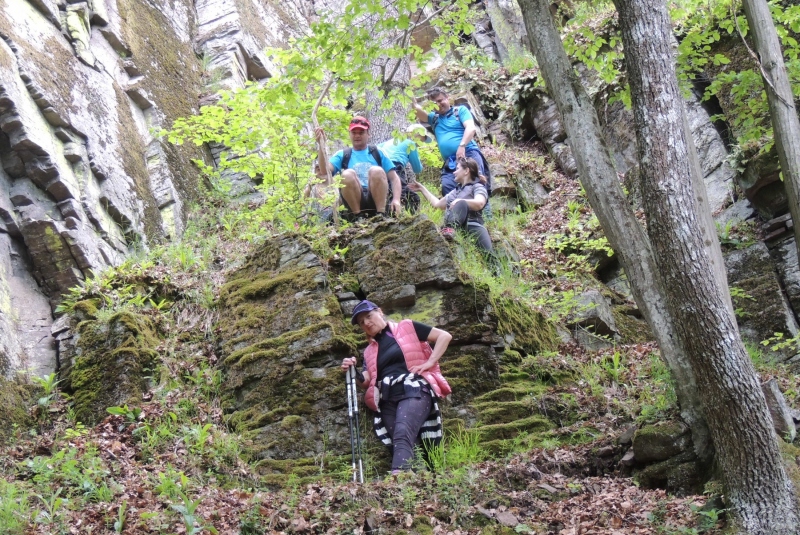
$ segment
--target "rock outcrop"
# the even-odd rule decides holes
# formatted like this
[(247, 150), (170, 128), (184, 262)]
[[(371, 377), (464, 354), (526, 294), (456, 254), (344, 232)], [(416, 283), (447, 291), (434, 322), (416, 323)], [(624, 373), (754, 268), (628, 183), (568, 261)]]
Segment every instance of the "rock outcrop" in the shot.
[[(359, 329), (350, 325), (349, 314), (357, 300), (365, 297), (377, 302), (391, 319), (409, 318), (450, 331), (454, 339), (440, 365), (454, 392), (443, 408), (448, 425), (476, 426), (477, 421), (484, 444), (497, 444), (520, 433), (545, 431), (553, 425), (534, 409), (529, 395), (537, 390), (536, 370), (519, 370), (521, 355), (554, 346), (554, 329), (540, 314), (511, 303), (490, 300), (487, 292), (461, 280), (451, 251), (431, 221), (419, 217), (349, 230), (343, 240), (348, 249), (344, 264), (323, 265), (305, 240), (298, 236), (286, 236), (268, 241), (228, 280), (221, 293), (219, 305), (223, 318), (218, 325), (222, 365), (226, 373), (224, 409), (233, 424), (244, 433), (268, 480), (283, 481), (289, 472), (301, 475), (319, 470), (319, 459), (325, 457), (330, 470), (336, 468), (349, 448), (344, 381), (339, 364), (344, 357), (357, 354), (367, 343)], [(366, 439), (372, 448), (380, 448), (369, 432)], [(521, 349), (522, 353), (502, 349), (506, 345)]]
[(308, 26), (312, 5), (305, 2), (282, 5), (251, 0), (87, 0), (0, 0), (0, 285), (0, 354), (6, 355), (9, 370), (28, 368), (40, 375), (58, 367), (55, 345), (48, 333), (60, 295), (93, 273), (121, 262), (131, 250), (180, 236), (190, 206), (198, 192), (198, 172), (191, 159), (211, 159), (212, 155), (190, 144), (176, 147), (153, 135), (158, 129), (169, 127), (174, 119), (197, 112), (203, 98), (222, 88), (240, 88), (246, 81), (268, 78), (272, 67), (263, 51), (267, 46), (281, 46)]

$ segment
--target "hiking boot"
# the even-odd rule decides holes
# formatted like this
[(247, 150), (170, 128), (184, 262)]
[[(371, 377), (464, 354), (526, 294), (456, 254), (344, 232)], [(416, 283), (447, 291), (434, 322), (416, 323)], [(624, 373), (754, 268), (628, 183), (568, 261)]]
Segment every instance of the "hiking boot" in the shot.
[(443, 227), (439, 231), (446, 241), (451, 242), (454, 240), (455, 235), (455, 231), (453, 228), (447, 227)]

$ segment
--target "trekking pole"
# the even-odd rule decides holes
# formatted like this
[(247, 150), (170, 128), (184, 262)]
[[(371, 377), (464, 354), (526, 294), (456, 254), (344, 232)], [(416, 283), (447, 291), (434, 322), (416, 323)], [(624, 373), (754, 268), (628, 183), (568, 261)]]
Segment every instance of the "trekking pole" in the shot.
[(352, 366), (347, 369), (346, 376), (346, 384), (348, 408), (348, 421), (351, 449), (351, 467), (353, 475), (353, 481), (356, 482), (356, 474), (355, 451), (356, 451), (354, 439), (353, 416), (353, 393), (351, 388), (352, 384), (350, 371), (353, 367)]
[(355, 366), (350, 366), (347, 371), (346, 377), (346, 381), (348, 400), (348, 415), (351, 446), (351, 461), (353, 473), (353, 481), (362, 483), (364, 482), (359, 420), (357, 395)]

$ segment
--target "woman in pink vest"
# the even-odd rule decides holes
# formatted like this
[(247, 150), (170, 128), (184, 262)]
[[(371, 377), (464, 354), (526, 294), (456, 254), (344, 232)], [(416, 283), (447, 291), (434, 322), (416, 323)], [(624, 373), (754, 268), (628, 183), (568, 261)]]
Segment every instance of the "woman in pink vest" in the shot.
[[(441, 414), (436, 399), (449, 395), (451, 388), (441, 373), (438, 362), (453, 338), (448, 332), (406, 319), (397, 323), (387, 320), (378, 305), (366, 300), (357, 303), (352, 316), (352, 323), (360, 326), (369, 338), (369, 346), (365, 349), (363, 371), (356, 374), (359, 387), (366, 389), (365, 404), (375, 412), (374, 428), (379, 439), (392, 450), (392, 474), (408, 469), (414, 457), (414, 446), (425, 441), (436, 444), (442, 438)], [(356, 365), (356, 357), (343, 359), (342, 369)]]

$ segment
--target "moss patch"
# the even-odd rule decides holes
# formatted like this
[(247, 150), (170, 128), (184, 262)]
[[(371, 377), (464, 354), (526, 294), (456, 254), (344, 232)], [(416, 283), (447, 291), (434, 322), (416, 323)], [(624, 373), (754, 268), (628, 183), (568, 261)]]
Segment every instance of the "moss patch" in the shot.
[(513, 348), (520, 349), (529, 354), (534, 354), (540, 351), (556, 349), (558, 342), (558, 338), (554, 325), (547, 320), (541, 313), (532, 309), (520, 301), (503, 297), (491, 297), (492, 315), (496, 318), (498, 330), (502, 335), (510, 336), (509, 345)]
[(155, 348), (160, 340), (150, 318), (129, 312), (119, 312), (107, 321), (87, 320), (77, 325), (77, 355), (65, 378), (65, 383), (72, 392), (77, 417), (83, 422), (94, 422), (105, 416), (107, 407), (127, 404), (136, 405), (140, 403), (142, 394), (147, 388), (146, 374), (158, 357)]
[(21, 428), (25, 428), (33, 423), (27, 409), (31, 403), (32, 393), (32, 387), (25, 385), (13, 380), (9, 380), (0, 375), (0, 444), (5, 443), (11, 435), (15, 425)]

